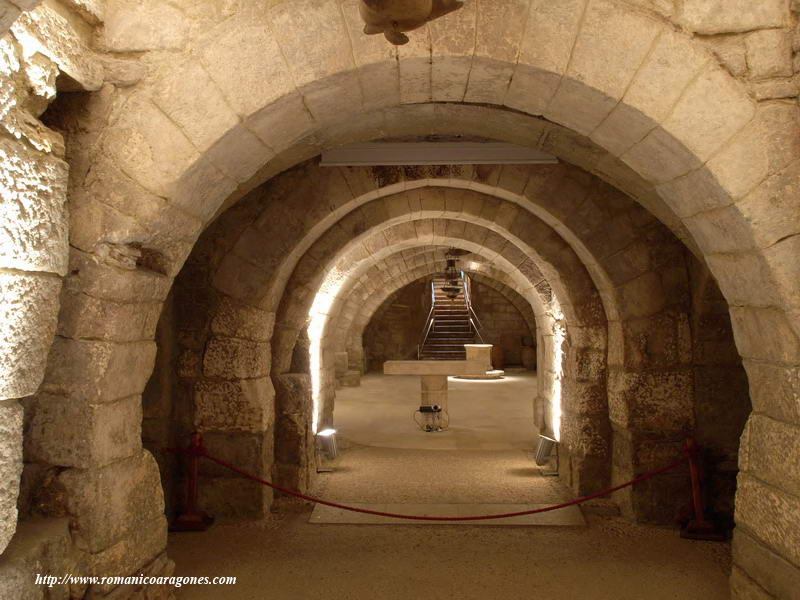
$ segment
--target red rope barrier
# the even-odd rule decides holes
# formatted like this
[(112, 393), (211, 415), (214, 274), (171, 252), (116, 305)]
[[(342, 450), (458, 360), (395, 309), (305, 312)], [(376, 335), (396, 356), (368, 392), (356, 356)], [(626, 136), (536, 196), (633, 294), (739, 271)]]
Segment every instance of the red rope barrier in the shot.
[(684, 458), (658, 470), (642, 475), (630, 481), (602, 491), (567, 502), (542, 508), (502, 514), (458, 517), (440, 517), (408, 515), (377, 511), (349, 506), (309, 496), (283, 487), (263, 479), (227, 462), (208, 455), (205, 447), (201, 446), (189, 450), (217, 464), (252, 480), (284, 493), (304, 500), (353, 512), (368, 514), (378, 516), (411, 520), (438, 521), (471, 521), (497, 519), (528, 515), (552, 511), (586, 502), (609, 494), (649, 479), (678, 467), (687, 462), (688, 456)]

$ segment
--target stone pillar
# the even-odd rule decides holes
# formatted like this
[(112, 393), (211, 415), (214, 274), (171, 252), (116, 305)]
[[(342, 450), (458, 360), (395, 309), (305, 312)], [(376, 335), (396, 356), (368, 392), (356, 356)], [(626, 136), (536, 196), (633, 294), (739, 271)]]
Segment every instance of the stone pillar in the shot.
[[(64, 208), (68, 170), (63, 158), (64, 145), (61, 136), (41, 125), (35, 119), (55, 96), (56, 64), (40, 55), (36, 65), (28, 64), (29, 57), (19, 56), (11, 34), (0, 37), (0, 87), (4, 95), (0, 145), (0, 230), (2, 237), (0, 248), (0, 552), (5, 550), (17, 526), (17, 502), (23, 455), (22, 432), (22, 410), (17, 400), (35, 394), (43, 379), (48, 351), (56, 329), (62, 278), (67, 269), (68, 236)], [(4, 31), (19, 13), (13, 6), (0, 7), (0, 31)], [(34, 2), (24, 4), (26, 9), (35, 6)]]
[(313, 444), (313, 433), (311, 429), (312, 400), (310, 375), (290, 373), (272, 376), (276, 392), (275, 451), (275, 462), (273, 471), (276, 482), (285, 487), (303, 492), (307, 490), (315, 471)]
[(448, 397), (448, 381), (447, 376), (441, 375), (423, 375), (420, 377), (421, 385), (421, 405), (426, 406), (439, 405), (446, 409)]
[[(268, 376), (251, 379), (197, 382), (194, 392), (195, 429), (203, 432), (206, 446), (212, 455), (217, 456), (259, 476), (269, 477), (273, 456), (273, 435), (274, 393), (272, 383)], [(200, 498), (203, 509), (214, 517), (259, 518), (267, 514), (273, 498), (271, 489), (204, 460), (201, 464)]]
[[(736, 523), (733, 540), (732, 599), (762, 598), (772, 600), (795, 599), (800, 586), (800, 529), (796, 516), (800, 513), (800, 384), (800, 368), (763, 360), (745, 359), (744, 365), (748, 375), (753, 412), (749, 418), (740, 442), (738, 485), (735, 503)], [(779, 332), (772, 330), (767, 335), (788, 337), (793, 334), (785, 330)], [(800, 361), (799, 344), (790, 360)]]
[[(210, 337), (205, 345), (201, 377), (193, 383), (193, 429), (203, 432), (210, 453), (261, 477), (269, 477), (273, 456), (274, 431), (273, 426), (275, 394), (270, 376), (271, 354), (270, 338), (274, 320), (273, 315), (255, 308), (241, 305), (229, 298), (224, 298), (217, 307), (211, 325)], [(211, 515), (241, 518), (259, 518), (267, 513), (272, 502), (271, 489), (204, 460), (201, 464), (201, 505)]]
[(606, 327), (598, 325), (571, 327), (565, 353), (564, 375), (561, 381), (561, 459), (559, 463), (562, 479), (578, 495), (587, 495), (608, 487), (611, 469), (611, 429), (609, 420), (606, 384)]
[[(423, 375), (420, 377), (421, 387), (421, 406), (431, 406), (436, 405), (441, 406), (443, 410), (447, 410), (448, 404), (448, 380), (447, 376), (441, 375)], [(434, 425), (435, 419), (433, 413), (422, 413), (422, 417), (424, 425)]]
[[(637, 474), (653, 471), (681, 457), (683, 441), (694, 429), (694, 387), (691, 363), (691, 339), (688, 316), (685, 312), (665, 310), (655, 315), (610, 324), (608, 390), (609, 415), (613, 432), (612, 467), (612, 485), (630, 480)], [(685, 471), (677, 470), (616, 493), (614, 497), (625, 514), (644, 522), (671, 523), (688, 494), (688, 478)]]
[(22, 411), (18, 402), (14, 400), (0, 401), (0, 483), (0, 538), (0, 551), (5, 549), (9, 543), (16, 529), (17, 519), (17, 498), (19, 490), (19, 482), (22, 471)]

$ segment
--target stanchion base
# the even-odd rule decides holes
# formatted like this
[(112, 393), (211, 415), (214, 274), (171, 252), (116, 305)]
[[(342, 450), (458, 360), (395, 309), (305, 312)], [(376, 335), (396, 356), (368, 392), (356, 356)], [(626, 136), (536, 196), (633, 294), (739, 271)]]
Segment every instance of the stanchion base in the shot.
[(680, 534), (682, 538), (689, 539), (712, 541), (725, 541), (727, 537), (725, 533), (717, 528), (713, 523), (692, 521), (683, 528)]
[(214, 523), (214, 517), (202, 513), (200, 514), (186, 514), (180, 515), (174, 520), (169, 528), (170, 531), (177, 532), (206, 531)]

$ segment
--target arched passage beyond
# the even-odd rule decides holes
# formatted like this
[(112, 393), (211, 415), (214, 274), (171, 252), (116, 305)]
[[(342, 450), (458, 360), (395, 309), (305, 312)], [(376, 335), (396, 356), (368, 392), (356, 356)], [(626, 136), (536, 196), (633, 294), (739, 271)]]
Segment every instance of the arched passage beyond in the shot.
[[(372, 293), (360, 286), (356, 287), (341, 312), (342, 317), (336, 327), (336, 337), (335, 346), (338, 348), (347, 347), (348, 367), (359, 372), (365, 370), (365, 360), (361, 341), (366, 327), (379, 312), (389, 308), (387, 303), (391, 297), (406, 286), (421, 282), (425, 278), (444, 271), (446, 264), (445, 255), (447, 248), (441, 248), (437, 250), (431, 249), (408, 256), (400, 252), (404, 264), (388, 263), (385, 268), (393, 275), (391, 285)], [(533, 337), (537, 328), (533, 311), (529, 304), (508, 284), (512, 284), (504, 274), (492, 268), (482, 261), (481, 257), (470, 254), (461, 259), (467, 270), (471, 279), (498, 291), (507, 301), (519, 311)]]
[[(325, 256), (325, 251), (352, 238), (352, 233), (347, 232), (351, 226), (356, 233), (384, 219), (399, 221), (398, 227), (408, 223), (403, 218), (396, 216), (412, 210), (409, 198), (416, 198), (415, 202), (422, 218), (440, 215), (458, 219), (479, 220), (493, 219), (500, 215), (503, 222), (516, 223), (518, 231), (528, 236), (540, 245), (546, 240), (551, 245), (554, 259), (561, 267), (553, 272), (558, 278), (557, 272), (570, 273), (571, 278), (586, 271), (574, 254), (570, 266), (563, 262), (569, 254), (567, 247), (558, 235), (554, 236), (547, 229), (541, 230), (536, 229), (536, 220), (526, 216), (524, 212), (520, 212), (519, 205), (511, 202), (494, 200), (488, 203), (481, 199), (481, 195), (462, 189), (449, 190), (433, 189), (429, 191), (420, 188), (411, 190), (395, 197), (386, 197), (379, 203), (375, 201), (369, 202), (350, 214), (343, 212), (347, 204), (337, 204), (342, 208), (337, 208), (340, 215), (348, 214), (347, 218), (338, 225), (319, 237), (318, 250), (310, 248), (302, 260), (298, 261), (296, 272), (301, 277), (300, 282), (317, 268), (321, 258)], [(236, 300), (262, 297), (268, 306), (275, 303), (275, 294), (242, 296), (242, 291), (247, 291), (247, 287), (233, 287), (236, 281), (223, 273), (227, 272), (232, 275), (243, 270), (248, 273), (244, 286), (251, 286), (255, 281), (275, 282), (269, 275), (269, 271), (265, 271), (265, 275), (250, 276), (247, 265), (256, 265), (260, 263), (263, 267), (271, 268), (274, 264), (268, 255), (264, 255), (264, 247), (261, 242), (265, 235), (258, 230), (274, 222), (275, 214), (270, 207), (261, 217), (250, 217), (256, 224), (254, 229), (235, 229), (241, 233), (239, 244), (230, 244), (234, 251), (219, 261), (219, 268), (214, 276), (216, 288), (230, 290)], [(285, 342), (278, 342), (278, 346), (273, 346), (273, 352), (278, 352), (272, 366), (273, 372), (280, 373), (288, 368), (288, 361), (294, 354), (292, 350), (297, 333), (306, 319), (305, 310), (301, 308), (304, 302), (308, 303), (313, 296), (314, 286), (303, 283), (289, 285), (289, 297), (293, 298), (286, 306), (293, 306), (295, 317), (289, 318), (278, 316), (279, 329), (286, 333), (279, 333), (278, 340), (283, 336), (288, 335)], [(592, 197), (592, 193), (587, 194), (578, 192), (581, 180), (580, 175), (576, 173), (576, 177), (564, 177), (564, 170), (541, 169), (546, 183), (550, 177), (553, 184), (543, 188), (553, 192), (560, 200), (570, 193), (575, 197), (588, 200)], [(600, 351), (600, 363), (597, 358), (591, 358), (594, 351), (587, 349), (587, 353), (575, 363), (578, 367), (578, 377), (587, 383), (578, 387), (588, 403), (593, 402), (592, 398), (597, 394), (596, 387), (590, 384), (591, 378), (598, 376), (597, 364), (602, 364), (603, 350)], [(667, 244), (661, 249), (661, 254), (657, 259), (662, 263), (652, 263), (652, 258), (648, 258), (646, 251), (634, 244), (623, 253), (629, 260), (638, 252), (645, 260), (638, 263), (641, 265), (665, 264), (676, 255), (680, 261), (680, 249), (677, 255), (664, 251), (669, 247), (668, 238), (660, 237), (651, 238), (650, 243), (659, 240)], [(330, 191), (342, 188), (333, 184), (336, 174), (331, 172), (323, 175), (323, 186), (329, 191), (319, 199), (326, 202), (338, 197)], [(656, 275), (654, 280), (648, 276), (630, 286), (631, 291), (627, 292), (629, 298), (636, 294), (641, 294), (650, 281), (662, 281), (661, 276)], [(543, 187), (523, 184), (522, 189), (528, 189), (531, 198), (548, 196), (541, 191)], [(682, 328), (682, 321), (672, 318), (660, 319), (662, 326)], [(276, 186), (278, 190), (296, 188), (296, 175), (288, 175), (285, 189), (280, 183)], [(661, 310), (661, 304), (650, 309), (646, 294), (636, 310)], [(614, 205), (617, 211), (631, 203), (621, 196)], [(610, 277), (602, 272), (602, 267), (594, 266), (595, 272), (600, 272), (599, 282), (608, 282)], [(373, 242), (374, 248), (387, 247), (387, 239), (385, 235), (380, 241)], [(585, 290), (593, 286), (588, 278), (575, 290)], [(626, 277), (637, 276), (633, 273), (625, 274), (622, 272), (614, 277), (625, 283)], [(679, 294), (675, 298), (680, 298), (680, 290), (685, 289), (672, 275), (672, 280), (679, 285), (673, 289)], [(591, 228), (580, 230), (585, 239), (591, 239)], [(357, 170), (349, 170), (347, 174), (352, 180), (360, 176)], [(583, 303), (592, 296), (579, 291), (577, 293)], [(597, 343), (587, 329), (582, 335), (588, 335), (587, 339), (589, 344)], [(638, 220), (638, 224), (657, 223), (643, 216)], [(613, 270), (613, 253), (606, 262), (608, 271)], [(592, 309), (583, 309), (587, 319), (597, 312)], [(611, 298), (615, 294), (607, 287), (614, 287), (606, 283), (606, 294)], [(644, 316), (641, 312), (628, 316), (628, 318), (640, 319)], [(594, 202), (603, 201), (609, 196), (594, 196)], [(558, 243), (568, 254), (559, 257)], [(304, 214), (313, 214), (313, 205), (307, 206)], [(301, 188), (299, 193), (309, 197), (306, 188)], [(663, 290), (649, 297), (660, 297), (664, 295)], [(535, 176), (529, 175), (522, 177), (522, 182)], [(519, 181), (520, 172), (512, 170), (508, 174), (516, 173)], [(534, 181), (539, 181), (542, 175), (536, 175)], [(636, 363), (632, 362), (627, 366), (636, 368)], [(494, 254), (500, 244), (494, 244)], [(291, 219), (283, 219), (282, 222), (292, 222)], [(664, 360), (674, 360), (665, 355)], [(595, 226), (600, 228), (600, 224), (595, 221)], [(520, 263), (520, 258), (515, 258), (516, 263)], [(686, 408), (685, 402), (678, 405)], [(322, 211), (321, 215), (325, 216), (328, 212)], [(286, 254), (290, 255), (291, 251), (287, 249)], [(626, 241), (630, 245), (631, 237)], [(619, 242), (624, 248), (625, 242)], [(475, 239), (482, 239), (479, 234)], [(392, 182), (389, 186), (397, 186)], [(605, 249), (610, 245), (606, 242)], [(659, 231), (656, 226), (654, 232)], [(505, 209), (506, 204), (510, 210)], [(250, 210), (245, 207), (243, 211)], [(360, 202), (353, 205), (359, 206)], [(285, 267), (275, 266), (280, 269)], [(673, 347), (669, 345), (665, 349)], [(641, 287), (644, 282), (645, 288)]]

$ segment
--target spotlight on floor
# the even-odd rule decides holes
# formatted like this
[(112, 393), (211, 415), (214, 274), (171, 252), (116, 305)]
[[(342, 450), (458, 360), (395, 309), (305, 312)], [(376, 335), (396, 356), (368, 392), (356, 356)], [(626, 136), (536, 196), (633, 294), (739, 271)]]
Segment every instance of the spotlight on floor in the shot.
[(336, 429), (328, 428), (317, 433), (315, 437), (315, 450), (317, 466), (317, 472), (333, 472), (333, 463), (337, 457), (338, 453), (336, 439)]

